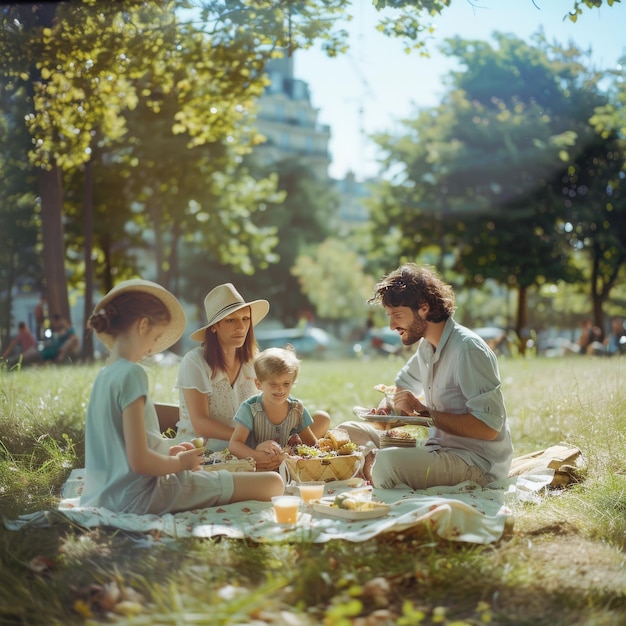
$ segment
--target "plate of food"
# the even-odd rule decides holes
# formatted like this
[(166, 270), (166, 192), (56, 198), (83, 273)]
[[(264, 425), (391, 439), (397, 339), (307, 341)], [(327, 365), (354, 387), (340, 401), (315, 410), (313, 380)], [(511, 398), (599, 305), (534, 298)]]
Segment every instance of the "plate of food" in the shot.
[(380, 448), (395, 447), (401, 447), (416, 448), (417, 439), (409, 432), (403, 429), (390, 429), (382, 432), (380, 436)]
[(373, 409), (369, 409), (364, 407), (354, 406), (353, 413), (358, 417), (366, 421), (383, 423), (389, 426), (412, 425), (424, 426), (429, 427), (433, 426), (432, 420), (429, 416), (416, 414), (410, 415), (381, 415), (373, 412)]
[(234, 455), (227, 449), (216, 452), (207, 452), (202, 463), (204, 471), (213, 471), (226, 470), (232, 472), (247, 472), (256, 470), (256, 462), (251, 458), (240, 459)]
[(372, 500), (371, 497), (359, 497), (359, 494), (351, 494), (351, 492), (345, 492), (333, 497), (325, 497), (315, 501), (311, 501), (310, 504), (316, 512), (326, 515), (336, 517), (352, 520), (364, 520), (382, 517), (388, 514), (390, 510), (390, 506), (384, 503)]

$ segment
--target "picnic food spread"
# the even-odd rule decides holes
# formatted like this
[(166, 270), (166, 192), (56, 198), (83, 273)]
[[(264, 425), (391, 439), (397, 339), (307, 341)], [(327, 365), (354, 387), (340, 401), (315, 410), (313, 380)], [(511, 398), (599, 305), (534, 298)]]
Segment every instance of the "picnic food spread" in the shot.
[(396, 387), (397, 386), (393, 385), (378, 384), (374, 386), (374, 389), (383, 393), (387, 395), (388, 394), (392, 394), (396, 392)]
[(354, 489), (340, 493), (333, 497), (327, 498), (323, 498), (317, 501), (313, 501), (313, 507), (317, 512), (332, 516), (341, 517), (353, 520), (368, 519), (385, 516), (390, 510), (390, 506), (380, 501), (372, 499), (372, 487), (366, 487), (364, 488)]
[(357, 489), (350, 492), (344, 492), (336, 495), (332, 506), (344, 509), (357, 510), (367, 510), (373, 508), (375, 502), (371, 500), (371, 489), (368, 495), (362, 495)]
[(416, 443), (416, 439), (410, 431), (399, 429), (384, 430), (380, 437), (381, 448), (390, 447), (415, 447)]
[(377, 414), (374, 409), (368, 409), (364, 407), (354, 406), (353, 413), (361, 419), (365, 421), (375, 422), (383, 424), (383, 423), (392, 428), (405, 425), (432, 426), (432, 418), (418, 414), (408, 415), (395, 415)]
[(320, 481), (328, 482), (338, 480), (345, 480), (354, 476), (360, 468), (363, 457), (356, 444), (350, 440), (348, 432), (342, 429), (334, 428), (327, 431), (326, 435), (318, 440), (315, 446), (310, 446), (298, 443), (285, 449), (286, 454), (284, 462), (285, 468), (289, 475), (288, 479), (296, 480), (297, 482)]
[(395, 385), (378, 384), (374, 386), (375, 390), (380, 392), (384, 394), (386, 398), (388, 406), (391, 412), (395, 412), (394, 401), (393, 403), (394, 395), (397, 389)]
[(211, 471), (226, 470), (232, 472), (256, 471), (256, 462), (251, 458), (240, 459), (234, 455), (227, 449), (216, 452), (206, 452), (202, 466), (207, 471)]
[(316, 458), (341, 455), (348, 455), (354, 453), (357, 449), (356, 444), (351, 441), (347, 431), (337, 428), (328, 430), (325, 436), (317, 440), (316, 446), (308, 446), (301, 443), (296, 444), (287, 450), (287, 453), (293, 456), (298, 456), (302, 458)]

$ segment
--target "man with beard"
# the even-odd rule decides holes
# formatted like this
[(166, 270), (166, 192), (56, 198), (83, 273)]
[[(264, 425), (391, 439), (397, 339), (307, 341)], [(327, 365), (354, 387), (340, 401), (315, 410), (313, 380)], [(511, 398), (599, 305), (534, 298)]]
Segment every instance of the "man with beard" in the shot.
[(404, 345), (418, 344), (414, 354), (396, 376), (394, 393), (390, 402), (386, 397), (375, 411), (379, 414), (393, 414), (408, 415), (421, 414), (430, 416), (433, 425), (426, 440), (421, 442), (414, 448), (386, 448), (379, 451), (381, 428), (365, 422), (349, 422), (341, 425), (350, 435), (353, 442), (371, 448), (364, 467), (364, 475), (375, 487), (390, 488), (403, 484), (415, 489), (473, 481), (483, 486), (508, 476), (512, 455), (512, 445), (496, 356), (480, 337), (454, 320), (455, 299), (453, 290), (430, 269), (410, 263), (402, 266), (380, 281), (368, 303), (381, 303), (388, 315), (390, 328), (398, 332)]

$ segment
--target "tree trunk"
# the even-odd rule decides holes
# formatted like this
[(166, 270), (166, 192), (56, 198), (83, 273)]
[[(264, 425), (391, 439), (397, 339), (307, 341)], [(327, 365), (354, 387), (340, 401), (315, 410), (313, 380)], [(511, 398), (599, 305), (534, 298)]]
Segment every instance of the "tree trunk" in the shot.
[(39, 176), (41, 204), (43, 253), (45, 288), (50, 314), (59, 314), (71, 322), (71, 317), (68, 294), (67, 281), (65, 273), (65, 251), (64, 232), (62, 218), (62, 182), (61, 171), (55, 163), (50, 170), (41, 169)]
[(617, 256), (613, 265), (613, 270), (609, 273), (601, 277), (600, 264), (600, 258), (605, 251), (595, 246), (592, 249), (592, 268), (590, 282), (590, 293), (594, 323), (605, 331), (605, 316), (603, 308), (605, 303), (609, 298), (611, 291), (614, 287), (625, 259), (624, 255)]
[(93, 354), (94, 350), (93, 341), (93, 336), (90, 330), (87, 326), (87, 321), (93, 310), (93, 263), (92, 259), (93, 239), (93, 192), (92, 161), (90, 160), (85, 163), (84, 211), (84, 242), (85, 283), (84, 304), (84, 317), (82, 351), (82, 357), (83, 361), (89, 362), (93, 361)]
[(10, 263), (8, 268), (6, 268), (6, 279), (4, 283), (6, 290), (6, 296), (3, 300), (1, 305), (2, 307), (1, 318), (6, 321), (6, 326), (0, 330), (0, 346), (4, 349), (6, 341), (10, 340), (12, 327), (13, 290), (15, 283), (16, 254), (12, 249), (8, 256)]
[(515, 329), (519, 340), (518, 345), (521, 354), (525, 354), (526, 345), (524, 333), (527, 323), (527, 312), (528, 290), (528, 286), (520, 286), (518, 289), (518, 297), (516, 318), (517, 317)]
[(181, 234), (181, 230), (177, 221), (172, 225), (171, 234), (170, 256), (169, 265), (170, 270), (169, 274), (170, 278), (168, 288), (177, 296), (179, 295), (180, 281), (179, 243)]
[(152, 196), (148, 201), (148, 212), (151, 217), (154, 237), (155, 272), (153, 280), (168, 289), (168, 278), (166, 268), (166, 255), (163, 232), (161, 214), (157, 204)]
[(102, 277), (103, 284), (102, 287), (103, 293), (107, 293), (114, 287), (113, 272), (113, 264), (112, 241), (109, 234), (100, 238), (100, 245), (104, 258), (104, 271)]

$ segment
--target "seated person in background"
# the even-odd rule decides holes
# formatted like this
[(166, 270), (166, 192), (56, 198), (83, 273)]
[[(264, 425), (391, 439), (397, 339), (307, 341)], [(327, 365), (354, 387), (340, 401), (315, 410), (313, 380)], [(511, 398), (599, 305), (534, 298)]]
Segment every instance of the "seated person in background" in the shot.
[(44, 346), (40, 351), (41, 358), (45, 361), (51, 361), (60, 364), (78, 353), (79, 341), (74, 329), (68, 321), (60, 315), (55, 313), (51, 317), (52, 338), (44, 342)]
[[(256, 375), (255, 384), (261, 393), (253, 396), (243, 402), (235, 415), (235, 427), (229, 442), (229, 450), (240, 458), (253, 457), (260, 469), (277, 469), (283, 459), (283, 450), (288, 444), (303, 443), (313, 447), (318, 441), (311, 428), (313, 419), (301, 401), (291, 396), (290, 393), (300, 371), (300, 363), (292, 347), (285, 348), (269, 348), (260, 353), (254, 361), (254, 367)], [(331, 421), (326, 412), (321, 413)]]
[[(42, 360), (37, 347), (37, 341), (24, 321), (20, 321), (18, 325), (18, 331), (16, 335), (11, 341), (5, 350), (2, 354), (2, 358), (8, 358), (8, 367), (12, 367), (20, 362), (24, 365)], [(19, 344), (20, 350), (20, 354), (11, 357), (11, 354)]]
[[(416, 351), (396, 377), (396, 390), (392, 401), (396, 413), (407, 415), (417, 413), (430, 415), (433, 423), (429, 438), (414, 448), (388, 448), (380, 450), (380, 430), (365, 422), (349, 422), (339, 426), (348, 431), (352, 442), (373, 448), (366, 460), (363, 474), (378, 488), (390, 488), (403, 484), (417, 490), (440, 485), (455, 485), (465, 481), (474, 481), (481, 485), (507, 478), (512, 458), (512, 443), (503, 399), (497, 357), (480, 337), (454, 320), (455, 299), (453, 289), (428, 268), (409, 263), (394, 271), (378, 283), (370, 303), (381, 302), (390, 320), (390, 327), (399, 333), (405, 346), (418, 342)], [(380, 414), (390, 414), (390, 408), (386, 398), (377, 409)]]
[(578, 344), (580, 348), (580, 353), (584, 355), (595, 355), (605, 353), (604, 344), (605, 340), (603, 330), (598, 326), (593, 324), (592, 319), (584, 319), (581, 324), (582, 329), (581, 334), (578, 340)]
[(624, 318), (620, 317), (614, 317), (611, 321), (611, 330), (605, 341), (607, 354), (610, 356), (615, 355), (626, 354), (626, 322)]

